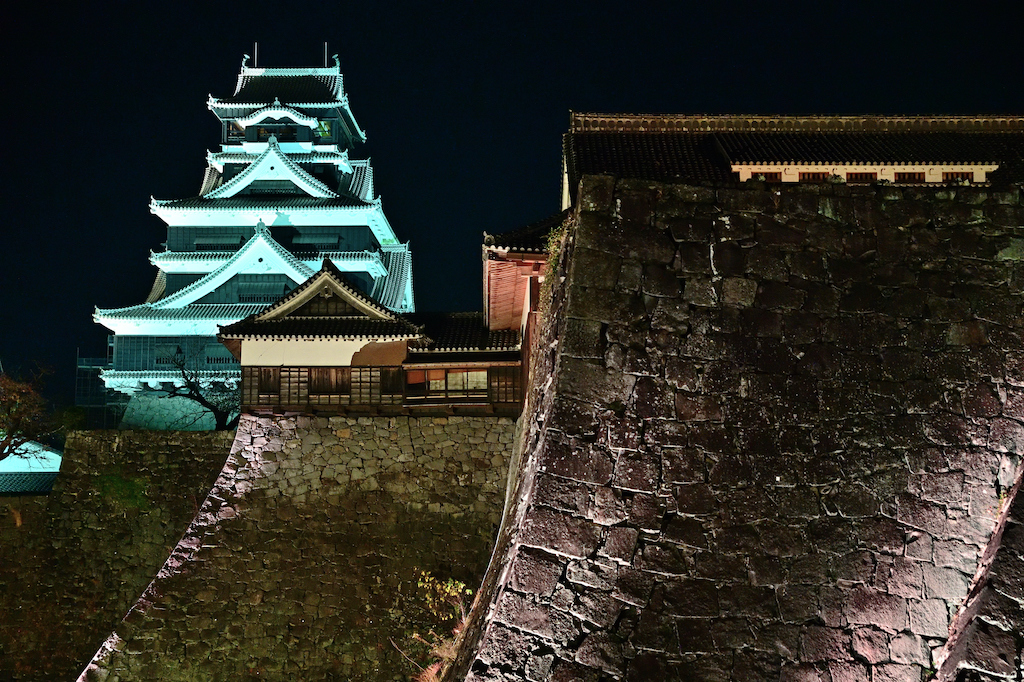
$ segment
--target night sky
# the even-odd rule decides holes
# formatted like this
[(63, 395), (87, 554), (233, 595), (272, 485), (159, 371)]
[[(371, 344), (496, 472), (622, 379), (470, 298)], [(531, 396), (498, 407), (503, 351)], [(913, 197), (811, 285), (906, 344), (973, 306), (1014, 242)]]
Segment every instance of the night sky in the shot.
[(322, 66), (324, 40), (340, 57), (353, 112), (369, 139), (355, 155), (371, 157), (386, 214), (400, 240), (411, 240), (419, 310), (480, 309), (480, 233), (507, 231), (549, 216), (559, 209), (560, 147), (570, 111), (705, 113), (1023, 114), (1020, 16), (994, 12), (990, 3), (957, 3), (945, 14), (933, 3), (506, 3), (104, 3), (79, 3), (67, 10), (50, 3), (21, 3), (4, 14), (4, 215), (0, 253), (0, 360), (9, 372), (41, 364), (54, 369), (48, 392), (58, 403), (71, 402), (76, 349), (84, 356), (104, 355), (106, 331), (90, 321), (94, 306), (111, 307), (142, 303), (156, 273), (147, 256), (166, 239), (165, 225), (148, 211), (149, 197), (182, 198), (197, 195), (208, 150), (219, 144), (219, 123), (205, 105), (207, 95), (232, 95), (242, 55), (259, 43), (259, 66)]

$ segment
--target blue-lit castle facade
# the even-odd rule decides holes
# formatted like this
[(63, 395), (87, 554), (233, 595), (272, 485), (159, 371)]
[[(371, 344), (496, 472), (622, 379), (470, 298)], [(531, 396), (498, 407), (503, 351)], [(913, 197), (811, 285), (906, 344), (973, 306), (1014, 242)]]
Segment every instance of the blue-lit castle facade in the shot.
[(189, 378), (199, 381), (205, 389), (233, 391), (240, 379), (239, 363), (216, 338), (219, 329), (260, 311), (311, 277), (327, 258), (355, 286), (386, 309), (401, 314), (415, 311), (409, 246), (398, 241), (375, 194), (370, 160), (353, 158), (353, 151), (366, 137), (352, 114), (337, 57), (334, 66), (322, 68), (256, 68), (244, 61), (232, 96), (207, 100), (222, 126), (222, 141), (218, 152), (207, 152), (208, 163), (198, 196), (181, 199), (152, 199), (149, 209), (167, 224), (166, 249), (149, 256), (158, 273), (147, 301), (130, 307), (95, 310), (94, 320), (112, 332), (111, 361), (99, 374), (106, 388), (129, 397), (122, 426), (140, 428), (210, 428), (197, 403), (165, 396)]

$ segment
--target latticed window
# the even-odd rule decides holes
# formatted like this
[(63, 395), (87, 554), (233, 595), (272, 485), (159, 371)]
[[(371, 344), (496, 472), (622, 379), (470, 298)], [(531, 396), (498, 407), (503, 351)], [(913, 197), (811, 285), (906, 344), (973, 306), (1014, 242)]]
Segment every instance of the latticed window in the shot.
[(519, 402), (521, 393), (521, 367), (494, 367), (489, 370), (490, 380), (490, 402), (506, 403)]
[(851, 172), (847, 174), (846, 179), (848, 183), (871, 183), (877, 181), (877, 173), (873, 172)]
[(351, 370), (351, 402), (354, 404), (371, 404), (374, 394), (380, 392), (374, 390), (374, 385), (379, 386), (380, 382), (380, 369), (369, 367), (353, 367)]
[(799, 182), (823, 182), (827, 180), (829, 176), (829, 172), (801, 172), (799, 175)]
[(971, 171), (956, 171), (954, 172), (943, 172), (942, 175), (943, 182), (947, 182), (959, 180), (974, 181), (974, 173)]
[(447, 371), (447, 385), (446, 390), (449, 397), (485, 396), (487, 389), (487, 370), (452, 369)]
[(896, 183), (925, 183), (925, 172), (896, 172), (894, 176)]
[(411, 370), (406, 373), (407, 395), (412, 398), (431, 398), (435, 399), (454, 398), (483, 398), (487, 396), (488, 388), (488, 369), (454, 368), (448, 369)]

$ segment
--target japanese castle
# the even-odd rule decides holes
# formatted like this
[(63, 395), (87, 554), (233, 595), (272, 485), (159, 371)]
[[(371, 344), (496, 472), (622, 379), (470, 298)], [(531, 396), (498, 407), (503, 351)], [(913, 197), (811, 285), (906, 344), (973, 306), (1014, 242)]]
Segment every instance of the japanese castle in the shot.
[(112, 332), (110, 363), (99, 372), (105, 387), (130, 396), (121, 427), (148, 428), (209, 428), (202, 408), (185, 398), (165, 399), (175, 385), (182, 386), (186, 372), (206, 389), (234, 391), (240, 380), (240, 364), (216, 338), (219, 328), (256, 314), (313, 276), (327, 259), (355, 288), (387, 311), (406, 314), (415, 311), (409, 246), (398, 241), (375, 194), (370, 161), (349, 156), (366, 137), (351, 111), (337, 55), (331, 68), (260, 68), (249, 66), (245, 56), (233, 95), (223, 98), (209, 97), (208, 106), (222, 124), (221, 150), (207, 153), (208, 164), (198, 196), (180, 199), (152, 199), (149, 209), (167, 224), (166, 249), (149, 257), (158, 270), (151, 292), (144, 303), (119, 309), (95, 309), (94, 320)]

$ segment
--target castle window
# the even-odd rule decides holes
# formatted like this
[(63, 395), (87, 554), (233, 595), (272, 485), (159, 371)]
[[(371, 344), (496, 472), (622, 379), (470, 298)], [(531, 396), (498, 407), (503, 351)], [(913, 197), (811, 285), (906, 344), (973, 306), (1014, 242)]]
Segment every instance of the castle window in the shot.
[(268, 141), (271, 136), (275, 136), (278, 142), (296, 141), (297, 137), (295, 126), (279, 125), (267, 125), (257, 127), (257, 141), (262, 142)]
[(877, 173), (873, 172), (849, 172), (846, 177), (848, 183), (871, 183), (877, 181)]
[(493, 367), (489, 369), (490, 391), (490, 402), (503, 403), (518, 402), (520, 398), (521, 368), (517, 367)]
[(971, 171), (960, 171), (956, 172), (942, 172), (942, 178), (943, 182), (948, 182), (960, 180), (973, 181), (974, 179), (974, 173)]
[(895, 172), (895, 183), (925, 183), (925, 172)]
[(486, 369), (430, 369), (426, 370), (411, 370), (406, 373), (407, 395), (414, 398), (482, 398), (487, 397), (488, 387), (488, 373)]
[(488, 384), (486, 371), (452, 369), (447, 371), (447, 396), (452, 397), (463, 397), (482, 396), (486, 395)]
[(801, 172), (799, 175), (799, 182), (823, 182), (827, 180), (829, 176), (829, 172)]
[(237, 143), (245, 141), (245, 130), (236, 121), (231, 121), (226, 124), (226, 142), (230, 143), (233, 142)]
[(320, 120), (315, 133), (318, 141), (322, 143), (333, 141), (333, 137), (334, 121), (328, 120)]
[(763, 176), (765, 182), (778, 183), (782, 182), (782, 172), (764, 172), (758, 174)]

